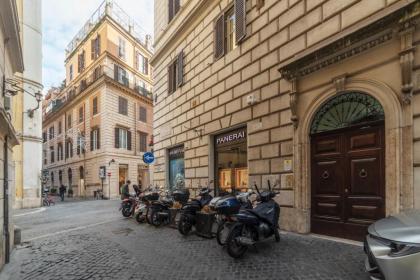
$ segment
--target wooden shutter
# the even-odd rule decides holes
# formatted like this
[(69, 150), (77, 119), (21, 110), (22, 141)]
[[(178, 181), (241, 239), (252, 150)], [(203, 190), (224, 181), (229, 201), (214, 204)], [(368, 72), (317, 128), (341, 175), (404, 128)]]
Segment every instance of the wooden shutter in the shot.
[(234, 6), (235, 12), (235, 39), (237, 44), (239, 43), (245, 38), (246, 34), (246, 0), (235, 0)]
[(224, 41), (225, 34), (224, 36), (225, 31), (224, 14), (222, 14), (217, 19), (215, 23), (214, 32), (214, 55), (215, 59), (218, 59), (224, 55), (225, 49), (225, 39)]
[(174, 0), (168, 0), (168, 23), (173, 19), (174, 15)]
[(100, 149), (100, 128), (97, 128), (97, 145), (96, 143), (97, 149)]
[(181, 51), (178, 56), (177, 59), (177, 86), (180, 87), (183, 83), (183, 73), (184, 75), (183, 67), (184, 55), (183, 51)]
[(132, 149), (132, 145), (131, 140), (132, 139), (131, 136), (131, 131), (129, 130), (127, 130), (127, 150), (131, 150)]
[(93, 60), (95, 59), (95, 55), (96, 41), (94, 38), (92, 41), (91, 39), (91, 59)]
[(169, 94), (173, 93), (174, 89), (173, 86), (174, 74), (173, 76), (174, 72), (173, 74), (174, 66), (172, 62), (168, 68), (168, 94)]
[(120, 147), (119, 138), (119, 128), (115, 128), (115, 148), (119, 148)]
[(149, 66), (148, 58), (144, 57), (144, 74), (147, 75), (148, 75), (149, 71), (148, 72)]
[(118, 81), (119, 80), (118, 77), (118, 65), (114, 64), (114, 80)]
[(70, 157), (73, 157), (73, 142), (70, 141), (69, 144), (70, 142), (69, 146), (70, 144)]
[(135, 69), (138, 70), (139, 70), (139, 54), (136, 50), (134, 53), (135, 57)]
[(101, 47), (100, 39), (100, 35), (98, 33), (96, 40), (96, 55), (98, 56), (100, 55)]
[(93, 128), (90, 132), (90, 151), (93, 151), (94, 143), (94, 142), (93, 136), (94, 132)]

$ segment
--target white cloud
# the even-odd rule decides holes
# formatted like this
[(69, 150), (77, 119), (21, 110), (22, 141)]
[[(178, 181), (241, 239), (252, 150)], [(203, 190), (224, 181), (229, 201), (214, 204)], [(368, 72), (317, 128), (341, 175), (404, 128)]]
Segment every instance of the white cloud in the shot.
[[(43, 83), (46, 90), (50, 87), (59, 85), (65, 77), (64, 61), (65, 57), (65, 49), (68, 44), (92, 14), (99, 7), (103, 0), (42, 0), (43, 26)], [(153, 34), (153, 0), (115, 0), (116, 3), (149, 34)]]

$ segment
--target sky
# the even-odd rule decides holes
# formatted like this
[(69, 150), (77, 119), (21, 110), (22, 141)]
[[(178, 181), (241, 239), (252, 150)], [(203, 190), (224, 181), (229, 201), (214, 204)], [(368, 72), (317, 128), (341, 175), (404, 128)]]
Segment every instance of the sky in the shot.
[[(100, 5), (105, 0), (42, 0), (43, 34), (43, 83), (45, 92), (52, 86), (59, 86), (65, 78), (65, 70), (64, 65), (65, 53), (65, 49), (68, 44)], [(153, 34), (153, 0), (115, 0), (116, 3), (149, 34)]]

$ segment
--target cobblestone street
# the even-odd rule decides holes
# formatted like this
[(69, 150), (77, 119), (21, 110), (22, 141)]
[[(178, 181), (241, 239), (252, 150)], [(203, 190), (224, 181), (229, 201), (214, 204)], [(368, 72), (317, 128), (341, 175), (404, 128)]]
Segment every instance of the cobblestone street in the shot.
[(5, 267), (0, 275), (0, 280), (28, 279), (32, 280), (43, 279), (156, 279), (297, 279), (368, 279), (363, 270), (364, 253), (361, 247), (325, 240), (310, 236), (302, 236), (294, 234), (282, 234), (282, 241), (277, 244), (271, 240), (259, 245), (257, 250), (250, 250), (242, 260), (232, 260), (215, 240), (202, 239), (193, 235), (186, 238), (181, 237), (176, 230), (169, 228), (157, 228), (147, 225), (139, 225), (132, 219), (124, 219), (118, 211), (119, 201), (89, 201), (60, 204), (35, 213), (19, 212), (15, 218), (16, 224), (22, 228), (23, 244), (14, 250), (10, 264)]

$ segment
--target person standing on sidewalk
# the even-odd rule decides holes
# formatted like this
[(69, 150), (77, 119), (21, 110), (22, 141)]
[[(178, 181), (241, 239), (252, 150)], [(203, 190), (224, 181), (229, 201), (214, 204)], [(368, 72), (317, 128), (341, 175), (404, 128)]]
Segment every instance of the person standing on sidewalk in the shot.
[(66, 193), (66, 188), (62, 183), (59, 189), (60, 197), (61, 197), (61, 201), (64, 201), (65, 191)]
[(129, 189), (129, 185), (131, 184), (131, 181), (129, 180), (127, 180), (126, 184), (124, 184), (121, 188), (121, 200), (125, 200), (123, 199), (128, 198), (130, 197)]

